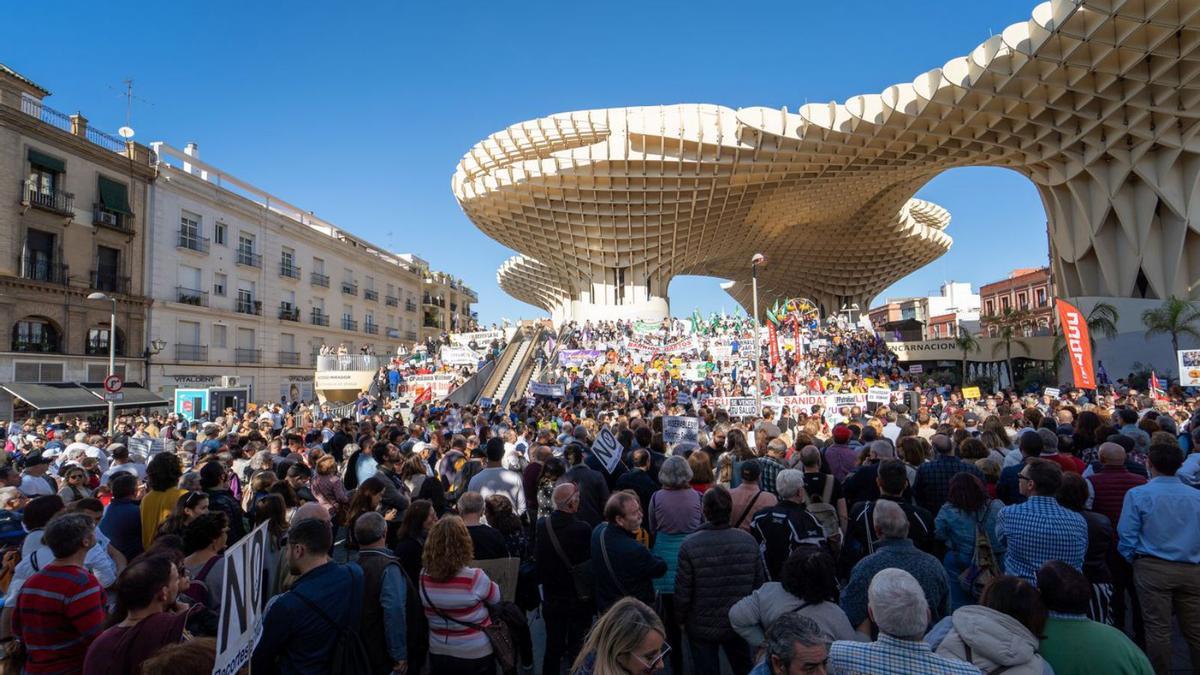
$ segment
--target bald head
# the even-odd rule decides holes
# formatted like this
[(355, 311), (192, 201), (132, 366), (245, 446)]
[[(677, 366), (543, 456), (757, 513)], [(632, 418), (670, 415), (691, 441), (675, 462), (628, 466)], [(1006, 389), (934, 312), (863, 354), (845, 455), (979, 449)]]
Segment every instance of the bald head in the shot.
[(331, 522), (331, 517), (327, 508), (315, 502), (309, 502), (298, 507), (292, 518), (292, 523), (298, 523), (303, 520), (312, 519), (320, 520), (326, 522)]
[(1099, 457), (1102, 464), (1108, 466), (1121, 466), (1125, 464), (1127, 455), (1125, 450), (1121, 445), (1111, 442), (1103, 442), (1099, 448)]
[(571, 513), (577, 511), (579, 489), (574, 483), (568, 482), (564, 482), (555, 487), (552, 494), (552, 500), (556, 510)]

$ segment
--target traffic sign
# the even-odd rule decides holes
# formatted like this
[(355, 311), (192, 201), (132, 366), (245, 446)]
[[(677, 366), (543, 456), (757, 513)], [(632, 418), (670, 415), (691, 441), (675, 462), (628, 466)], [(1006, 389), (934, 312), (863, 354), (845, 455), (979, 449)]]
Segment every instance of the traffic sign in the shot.
[(113, 393), (120, 392), (123, 387), (123, 380), (118, 374), (110, 374), (103, 380), (103, 386), (106, 392)]
[(110, 402), (115, 402), (122, 401), (124, 396), (123, 392), (106, 392), (104, 395), (104, 400)]

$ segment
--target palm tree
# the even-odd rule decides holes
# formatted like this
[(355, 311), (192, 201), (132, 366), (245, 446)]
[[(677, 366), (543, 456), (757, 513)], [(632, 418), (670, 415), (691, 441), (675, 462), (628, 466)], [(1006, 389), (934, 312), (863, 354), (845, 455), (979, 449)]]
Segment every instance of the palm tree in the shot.
[(962, 386), (966, 386), (967, 382), (967, 370), (968, 356), (969, 352), (979, 351), (980, 344), (976, 337), (966, 327), (960, 327), (958, 334), (953, 340), (957, 348), (962, 351)]
[[(1095, 352), (1096, 341), (1095, 337), (1098, 333), (1106, 339), (1114, 339), (1118, 334), (1117, 325), (1120, 319), (1119, 310), (1113, 305), (1106, 302), (1098, 302), (1088, 313), (1085, 321), (1089, 332), (1089, 340), (1093, 353)], [(1067, 358), (1065, 337), (1060, 333), (1054, 339), (1055, 364), (1061, 363)]]
[(1169, 334), (1171, 338), (1173, 350), (1172, 358), (1179, 352), (1179, 336), (1188, 336), (1200, 341), (1200, 332), (1193, 324), (1200, 319), (1200, 308), (1192, 301), (1178, 298), (1173, 295), (1163, 301), (1162, 305), (1155, 309), (1145, 311), (1142, 316), (1142, 320), (1147, 329), (1145, 335), (1151, 337), (1156, 335)]
[(998, 330), (996, 337), (999, 341), (993, 345), (993, 357), (1003, 347), (1011, 385), (1015, 387), (1016, 383), (1016, 377), (1013, 368), (1011, 352), (1014, 343), (1021, 347), (1028, 354), (1028, 343), (1021, 338), (1021, 328), (1029, 320), (1029, 312), (1025, 310), (1014, 310), (1010, 308), (1004, 310), (1003, 314), (995, 318), (992, 323), (997, 326)]

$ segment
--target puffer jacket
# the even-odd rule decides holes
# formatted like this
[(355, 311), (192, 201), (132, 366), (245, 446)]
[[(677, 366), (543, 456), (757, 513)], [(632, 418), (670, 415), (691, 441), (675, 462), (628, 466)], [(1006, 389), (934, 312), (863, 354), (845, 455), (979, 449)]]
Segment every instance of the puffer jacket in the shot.
[(720, 641), (737, 636), (729, 621), (729, 610), (739, 600), (750, 594), (764, 582), (765, 576), (756, 540), (748, 533), (738, 528), (706, 524), (685, 539), (680, 548), (675, 581), (675, 609), (677, 617), (692, 638), (710, 641)]
[(1029, 630), (1013, 617), (980, 605), (969, 605), (954, 612), (951, 618), (951, 628), (936, 650), (937, 654), (971, 662), (986, 675), (1004, 667), (1004, 675), (1043, 675), (1045, 662), (1037, 652), (1039, 641)]

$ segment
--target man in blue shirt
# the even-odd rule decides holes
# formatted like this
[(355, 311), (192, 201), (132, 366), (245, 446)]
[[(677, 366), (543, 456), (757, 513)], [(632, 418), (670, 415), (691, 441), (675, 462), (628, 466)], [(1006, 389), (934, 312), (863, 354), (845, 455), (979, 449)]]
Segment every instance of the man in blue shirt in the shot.
[(1177, 610), (1180, 629), (1189, 646), (1193, 665), (1200, 662), (1200, 515), (1200, 491), (1183, 483), (1176, 475), (1183, 461), (1182, 451), (1173, 445), (1155, 444), (1150, 447), (1148, 455), (1151, 480), (1147, 484), (1130, 489), (1126, 494), (1118, 526), (1118, 551), (1126, 559), (1132, 561), (1146, 632), (1146, 651), (1157, 673), (1165, 673), (1170, 669), (1172, 606)]
[(1059, 505), (1055, 496), (1062, 482), (1062, 468), (1054, 462), (1037, 458), (1027, 458), (1018, 475), (1019, 487), (1027, 501), (1002, 508), (998, 515), (995, 528), (999, 542), (1006, 547), (1005, 572), (1036, 584), (1036, 572), (1048, 561), (1060, 560), (1081, 571), (1088, 542), (1087, 524), (1082, 516)]

